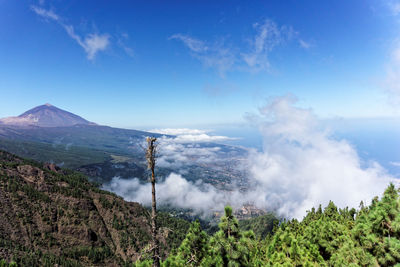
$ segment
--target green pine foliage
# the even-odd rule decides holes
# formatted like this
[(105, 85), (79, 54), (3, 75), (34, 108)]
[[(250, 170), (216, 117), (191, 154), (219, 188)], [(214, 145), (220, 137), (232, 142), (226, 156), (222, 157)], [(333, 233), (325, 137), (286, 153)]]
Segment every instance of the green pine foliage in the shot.
[(203, 260), (207, 255), (209, 249), (208, 242), (208, 236), (201, 228), (199, 221), (194, 221), (191, 225), (185, 238), (175, 254), (170, 256), (164, 263), (163, 266), (198, 266)]
[(359, 242), (369, 255), (373, 255), (376, 263), (382, 266), (391, 266), (400, 262), (400, 203), (399, 194), (392, 183), (386, 190), (383, 197), (380, 201), (374, 199), (370, 207), (361, 211), (360, 213), (353, 231), (354, 238)]
[(0, 267), (17, 267), (17, 264), (15, 262), (11, 262), (9, 263), (3, 259), (0, 259)]
[[(331, 201), (326, 208), (311, 209), (302, 221), (295, 220), (281, 221), (274, 231), (272, 235), (266, 235), (261, 239), (256, 237), (252, 231), (243, 231), (233, 213), (231, 207), (225, 207), (225, 214), (221, 219), (219, 226), (219, 231), (212, 236), (208, 236), (201, 228), (198, 222), (193, 223), (180, 247), (171, 253), (161, 266), (288, 266), (395, 266), (400, 267), (400, 199), (399, 192), (393, 184), (389, 185), (381, 199), (374, 198), (370, 206), (365, 206), (362, 202), (359, 210), (345, 208), (340, 209)], [(150, 262), (137, 263), (137, 266), (151, 266)]]
[(251, 251), (253, 247), (255, 239), (255, 234), (251, 232), (241, 232), (239, 229), (239, 225), (237, 220), (233, 215), (232, 207), (227, 206), (225, 209), (225, 214), (221, 219), (219, 226), (219, 231), (209, 240), (210, 248), (208, 257), (205, 258), (204, 263), (205, 266), (250, 266), (251, 260)]
[(245, 231), (252, 230), (256, 236), (257, 237), (259, 237), (263, 239), (265, 238), (272, 233), (275, 225), (279, 223), (279, 219), (276, 217), (274, 213), (268, 213), (268, 214), (248, 219), (242, 220), (239, 221), (239, 227), (240, 229)]

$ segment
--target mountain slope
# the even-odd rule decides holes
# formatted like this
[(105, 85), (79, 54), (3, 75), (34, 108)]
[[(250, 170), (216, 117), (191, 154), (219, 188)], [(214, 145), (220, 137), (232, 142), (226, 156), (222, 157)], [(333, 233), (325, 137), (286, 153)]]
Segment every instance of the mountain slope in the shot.
[(14, 140), (35, 142), (48, 143), (54, 145), (82, 146), (95, 149), (109, 151), (127, 152), (132, 153), (132, 147), (143, 141), (146, 136), (151, 136), (158, 137), (162, 135), (142, 131), (116, 128), (106, 126), (92, 125), (80, 125), (82, 124), (64, 127), (40, 127), (30, 126), (22, 127), (11, 125), (0, 125), (0, 138), (4, 138)]
[[(38, 163), (22, 159), (6, 152), (0, 151), (0, 259), (14, 260), (23, 266), (53, 266), (57, 264), (64, 266), (116, 266), (137, 259), (141, 252), (150, 242), (150, 233), (149, 212), (138, 203), (127, 202), (112, 194), (101, 190), (89, 183), (85, 177), (78, 173), (67, 170), (62, 170), (51, 164), (42, 165)], [(170, 249), (179, 245), (188, 227), (187, 222), (162, 214), (160, 218), (160, 239), (162, 244), (164, 257)]]
[(79, 124), (90, 125), (95, 125), (95, 124), (86, 120), (79, 116), (74, 114), (58, 108), (49, 104), (43, 104), (45, 105), (38, 106), (32, 109), (25, 112), (19, 116), (15, 117), (9, 117), (0, 119), (0, 124), (10, 125), (27, 126), (52, 127), (62, 127), (75, 125)]
[[(147, 177), (144, 172), (146, 165), (142, 144), (147, 136), (161, 137), (163, 135), (148, 132), (95, 125), (76, 125), (68, 127), (40, 127), (32, 126), (22, 127), (10, 125), (0, 125), (0, 149), (8, 151), (17, 155), (44, 162), (54, 162), (80, 171), (102, 183), (110, 181), (113, 177), (118, 176), (126, 178), (137, 177), (146, 181)], [(212, 143), (202, 143), (198, 144), (200, 152), (208, 148), (214, 148), (218, 155), (220, 166), (215, 165), (219, 162), (208, 163), (192, 161), (182, 162), (189, 164), (185, 168), (188, 177), (194, 181), (199, 179), (212, 184), (217, 184), (221, 182), (225, 184), (241, 179), (242, 175), (229, 168), (229, 164), (246, 153), (245, 149)], [(182, 171), (182, 168), (163, 168), (159, 168), (158, 173), (165, 178), (169, 173)], [(124, 156), (126, 160), (116, 163), (112, 156)], [(179, 144), (192, 150), (193, 143)], [(123, 164), (123, 168), (114, 167)], [(173, 138), (171, 135), (166, 137)]]
[[(19, 156), (28, 158), (43, 162), (52, 162), (70, 168), (77, 169), (92, 177), (101, 177), (101, 180), (108, 180), (115, 176), (130, 177), (142, 177), (144, 174), (144, 152), (140, 145), (144, 141), (146, 136), (152, 136), (159, 137), (160, 135), (146, 132), (133, 130), (114, 128), (106, 126), (90, 125), (76, 125), (68, 127), (43, 127), (29, 126), (23, 127), (11, 125), (0, 125), (0, 149), (13, 153)], [(113, 168), (113, 155), (129, 156), (129, 161), (124, 163), (126, 168)]]
[[(195, 181), (199, 180), (224, 188), (232, 187), (238, 184), (246, 186), (245, 176), (242, 171), (234, 167), (246, 157), (247, 151), (242, 148), (213, 143), (196, 143), (196, 141), (185, 143), (177, 143), (174, 136), (164, 135), (141, 131), (89, 124), (77, 124), (69, 126), (55, 127), (42, 127), (35, 125), (15, 125), (0, 123), (0, 149), (28, 158), (44, 162), (50, 162), (80, 171), (99, 183), (109, 183), (113, 177), (131, 178), (136, 177), (145, 182), (147, 178), (143, 146), (146, 137), (151, 136), (159, 138), (162, 147), (174, 149), (171, 151), (160, 152), (159, 156), (163, 157), (164, 166), (158, 165), (158, 175), (165, 178), (172, 172), (178, 173), (185, 172), (190, 180)], [(45, 105), (33, 109), (20, 116), (26, 116), (37, 113), (41, 110), (52, 110), (56, 107)], [(189, 151), (191, 155), (184, 156), (188, 160), (181, 160), (178, 164), (176, 154), (184, 154)], [(211, 161), (211, 156), (219, 159)]]

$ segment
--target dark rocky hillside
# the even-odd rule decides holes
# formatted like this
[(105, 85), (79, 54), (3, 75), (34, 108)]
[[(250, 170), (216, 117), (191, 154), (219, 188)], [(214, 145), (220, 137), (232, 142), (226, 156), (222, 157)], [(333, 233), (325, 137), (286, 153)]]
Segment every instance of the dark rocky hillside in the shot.
[[(13, 260), (22, 266), (53, 266), (57, 264), (64, 266), (114, 266), (123, 265), (137, 259), (149, 246), (150, 236), (149, 212), (138, 203), (127, 202), (113, 194), (100, 190), (94, 185), (88, 182), (85, 176), (79, 173), (59, 168), (51, 164), (41, 164), (23, 159), (6, 152), (0, 150), (0, 258), (9, 261)], [(164, 257), (173, 248), (179, 246), (188, 228), (188, 224), (185, 220), (176, 219), (165, 214), (160, 214), (160, 238)]]

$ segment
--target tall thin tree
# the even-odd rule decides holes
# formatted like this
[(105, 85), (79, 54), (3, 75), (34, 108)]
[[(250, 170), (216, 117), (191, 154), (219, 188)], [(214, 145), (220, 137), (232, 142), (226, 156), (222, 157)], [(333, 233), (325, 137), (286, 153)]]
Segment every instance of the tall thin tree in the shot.
[(157, 224), (156, 220), (157, 216), (156, 209), (156, 196), (155, 185), (156, 181), (154, 168), (155, 170), (156, 152), (156, 146), (155, 142), (158, 140), (154, 137), (147, 137), (147, 141), (148, 147), (146, 153), (146, 158), (148, 163), (148, 167), (151, 171), (152, 196), (152, 214), (151, 218), (152, 224), (152, 228), (153, 250), (153, 266), (158, 267), (160, 266), (159, 248), (158, 244), (157, 235)]

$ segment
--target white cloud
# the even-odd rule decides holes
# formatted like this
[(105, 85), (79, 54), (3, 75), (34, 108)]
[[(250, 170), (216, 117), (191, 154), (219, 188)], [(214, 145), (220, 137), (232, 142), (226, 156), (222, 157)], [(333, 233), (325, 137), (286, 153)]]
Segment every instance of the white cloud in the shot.
[(88, 59), (92, 60), (94, 59), (96, 54), (100, 51), (104, 51), (108, 47), (110, 43), (109, 40), (110, 36), (107, 34), (97, 35), (99, 34), (88, 34), (85, 38), (83, 42), (83, 45), (80, 45), (83, 47), (87, 54)]
[[(172, 174), (157, 185), (159, 204), (168, 204), (183, 208), (192, 208), (201, 214), (217, 210), (221, 210), (224, 205), (229, 204), (237, 208), (244, 204), (250, 203), (264, 209), (277, 211), (281, 215), (301, 219), (311, 207), (316, 207), (320, 204), (326, 206), (331, 199), (340, 207), (358, 207), (360, 201), (368, 202), (375, 196), (382, 194), (387, 185), (392, 181), (398, 184), (398, 180), (393, 179), (377, 162), (362, 162), (355, 149), (346, 141), (332, 138), (330, 134), (322, 128), (318, 120), (310, 109), (295, 108), (295, 97), (281, 97), (273, 100), (260, 110), (257, 121), (264, 143), (263, 151), (252, 151), (243, 165), (237, 167), (248, 170), (247, 181), (247, 192), (237, 189), (224, 191), (198, 181), (194, 183), (186, 180), (180, 175)], [(180, 169), (194, 160), (202, 160), (206, 163), (213, 163), (220, 160), (219, 147), (203, 147), (198, 144), (187, 145), (175, 142), (170, 138), (160, 141), (159, 147), (161, 156), (157, 162), (158, 166)], [(124, 180), (115, 177), (111, 184), (105, 187), (128, 199), (145, 203), (150, 203), (150, 184), (140, 185), (138, 179)], [(224, 158), (225, 162), (230, 159)]]
[(333, 200), (339, 207), (357, 207), (361, 200), (369, 201), (375, 196), (381, 194), (392, 179), (380, 165), (371, 161), (366, 168), (361, 167), (362, 163), (355, 149), (344, 140), (335, 140), (325, 131), (321, 130), (317, 119), (310, 110), (294, 107), (295, 99), (286, 97), (276, 99), (260, 110), (260, 130), (264, 139), (264, 152), (258, 152), (254, 151), (249, 158), (250, 180), (257, 185), (253, 200), (259, 206), (265, 205), (277, 209), (279, 213), (291, 217), (302, 218), (306, 211), (320, 204), (327, 205), (329, 200)]
[[(156, 189), (158, 205), (170, 205), (181, 208), (192, 209), (201, 215), (209, 215), (214, 211), (222, 210), (229, 194), (221, 194), (219, 190), (209, 184), (205, 184), (199, 181), (195, 183), (188, 181), (178, 174), (172, 173), (163, 181), (156, 184)], [(151, 203), (151, 187), (150, 183), (143, 184), (137, 179), (124, 180), (118, 177), (114, 177), (111, 182), (103, 187), (103, 189), (114, 192), (119, 195), (123, 196), (125, 200), (139, 202), (149, 206)]]
[(299, 39), (299, 43), (301, 47), (305, 49), (309, 49), (311, 46), (311, 44), (310, 43), (305, 41), (301, 39)]
[(63, 23), (61, 17), (50, 10), (47, 10), (43, 8), (35, 6), (31, 6), (31, 9), (38, 15), (44, 18), (54, 20), (64, 28), (69, 36), (73, 39), (83, 48), (86, 53), (89, 60), (94, 60), (97, 53), (105, 50), (109, 47), (110, 43), (110, 34), (105, 34), (89, 33), (83, 38), (74, 32), (74, 26)]
[(199, 134), (195, 135), (191, 134), (188, 134), (184, 135), (180, 135), (176, 138), (175, 139), (176, 142), (185, 143), (197, 142), (195, 143), (204, 142), (219, 142), (232, 140), (236, 140), (236, 138), (232, 138), (224, 136), (211, 136), (207, 134)]
[(392, 166), (399, 167), (400, 167), (400, 162), (389, 162)]
[(73, 26), (69, 25), (63, 25), (69, 36), (77, 42), (85, 51), (89, 60), (93, 60), (98, 52), (100, 51), (104, 51), (109, 45), (110, 44), (109, 40), (110, 36), (107, 34), (97, 35), (99, 34), (88, 34), (83, 41), (80, 36), (75, 33)]
[(246, 53), (242, 53), (241, 55), (243, 59), (248, 66), (253, 71), (257, 71), (268, 70), (270, 67), (270, 63), (268, 57), (269, 53), (277, 46), (282, 44), (288, 40), (292, 39), (297, 34), (291, 27), (283, 26), (279, 27), (276, 23), (270, 20), (266, 20), (262, 23), (256, 23), (252, 26), (256, 29), (257, 34), (255, 35), (254, 39), (250, 41), (250, 51)]
[(168, 135), (173, 135), (177, 136), (173, 138), (164, 137), (160, 140), (164, 140), (172, 141), (176, 143), (194, 143), (215, 142), (220, 142), (232, 140), (238, 140), (235, 138), (224, 136), (219, 136), (211, 135), (207, 134), (208, 131), (196, 129), (182, 128), (176, 128), (178, 129), (170, 128), (164, 129), (153, 129), (148, 132), (150, 132)]
[(393, 50), (387, 69), (387, 74), (385, 84), (385, 90), (389, 97), (389, 102), (396, 105), (400, 104), (400, 41)]
[(400, 13), (400, 4), (398, 1), (396, 4), (395, 2), (392, 6), (392, 10), (395, 15), (399, 15)]
[(196, 129), (182, 128), (166, 128), (162, 129), (153, 129), (148, 132), (150, 132), (169, 135), (177, 135), (198, 134), (203, 134), (207, 132), (208, 131)]
[(40, 7), (39, 7), (32, 5), (31, 8), (36, 14), (48, 19), (51, 19), (57, 21), (59, 20), (59, 16), (52, 11), (50, 10), (46, 10)]
[(215, 68), (218, 72), (221, 77), (224, 77), (226, 72), (232, 69), (234, 65), (236, 60), (236, 56), (234, 52), (229, 47), (225, 46), (223, 41), (215, 42), (211, 44), (207, 44), (203, 41), (194, 38), (187, 35), (179, 34), (174, 34), (168, 39), (174, 39), (182, 41), (190, 50), (193, 57), (199, 60), (205, 67), (210, 68)]
[[(400, 38), (398, 37), (393, 40), (392, 45), (389, 56), (389, 60), (387, 62), (386, 77), (384, 81), (384, 85), (383, 89), (388, 96), (388, 102), (396, 107), (400, 104)], [(383, 3), (389, 8), (389, 9), (394, 17), (398, 20), (400, 13), (400, 0), (388, 0)]]
[[(281, 45), (294, 38), (298, 38), (298, 33), (294, 31), (292, 27), (283, 25), (279, 26), (271, 20), (266, 20), (262, 23), (255, 23), (253, 26), (257, 34), (248, 40), (249, 46), (246, 52), (241, 51), (238, 47), (227, 45), (225, 41), (215, 42), (207, 42), (187, 35), (179, 34), (172, 35), (169, 39), (181, 40), (190, 50), (193, 57), (201, 61), (204, 66), (217, 69), (218, 72), (223, 78), (226, 72), (234, 70), (244, 70), (253, 72), (264, 71), (270, 69), (269, 54), (276, 46)], [(310, 44), (299, 38), (299, 45), (304, 48), (309, 48)]]
[(126, 33), (122, 33), (121, 36), (121, 38), (118, 38), (117, 44), (125, 51), (125, 53), (131, 57), (134, 57), (134, 50), (125, 44), (125, 40), (129, 39), (129, 35)]
[(130, 56), (130, 57), (134, 57), (134, 51), (133, 49), (129, 47), (124, 44), (120, 44), (121, 48), (122, 47), (126, 54)]
[(390, 10), (394, 16), (396, 16), (400, 14), (400, 1), (396, 0), (391, 0), (386, 2)]
[(221, 151), (221, 147), (217, 145), (206, 146), (202, 145), (205, 143), (222, 142), (236, 139), (224, 136), (215, 136), (207, 134), (205, 130), (191, 129), (186, 128), (178, 129), (155, 129), (150, 132), (152, 132), (170, 135), (174, 135), (174, 137), (170, 137), (164, 136), (158, 139), (159, 156), (157, 160), (158, 166), (166, 168), (176, 168), (184, 170), (183, 166), (192, 166), (197, 164), (201, 164), (221, 162), (227, 160)]
[(188, 48), (194, 52), (204, 52), (208, 50), (208, 48), (203, 41), (196, 39), (186, 35), (178, 34), (174, 34), (168, 39), (176, 39), (182, 41)]

